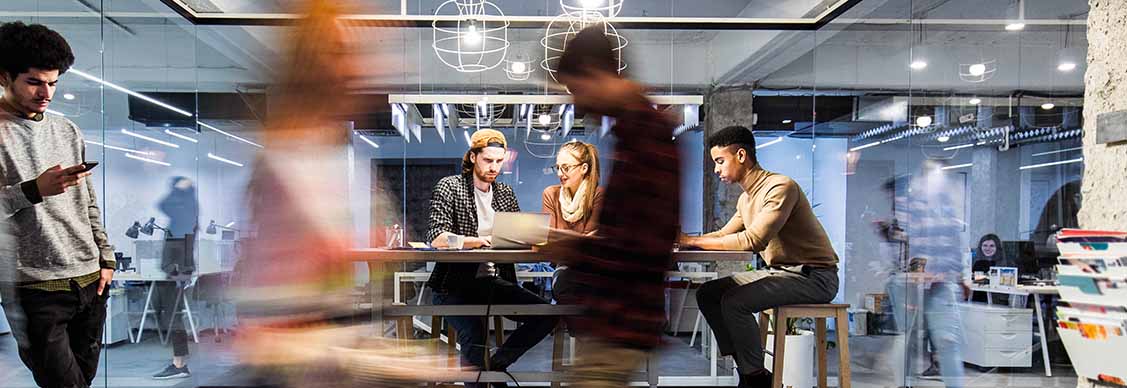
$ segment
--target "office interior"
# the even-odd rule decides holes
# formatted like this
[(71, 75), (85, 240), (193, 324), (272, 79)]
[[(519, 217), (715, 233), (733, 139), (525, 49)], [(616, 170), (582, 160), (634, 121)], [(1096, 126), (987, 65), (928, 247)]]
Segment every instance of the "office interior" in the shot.
[[(959, 240), (968, 279), (989, 278), (971, 271), (980, 237), (997, 234), (1006, 259), (1017, 264), (1020, 282), (1052, 282), (1057, 252), (1047, 238), (1059, 228), (1076, 227), (1084, 162), (1082, 151), (1088, 0), (997, 0), (726, 1), (622, 0), (620, 18), (666, 18), (617, 26), (626, 74), (646, 85), (657, 106), (679, 120), (674, 136), (682, 158), (682, 195), (682, 231), (691, 234), (713, 231), (732, 215), (735, 189), (716, 180), (705, 144), (712, 123), (731, 122), (753, 128), (762, 167), (791, 177), (803, 188), (840, 258), (840, 288), (834, 303), (849, 304), (852, 386), (894, 386), (889, 368), (909, 366), (914, 386), (944, 386), (944, 381), (924, 378), (926, 346), (910, 359), (888, 359), (897, 337), (884, 269), (898, 257), (900, 247), (881, 237), (877, 224), (895, 217), (897, 196), (910, 195), (904, 177), (938, 175), (963, 226)], [(289, 2), (232, 0), (9, 0), (0, 2), (0, 20), (44, 23), (67, 38), (78, 60), (63, 77), (51, 110), (77, 123), (86, 139), (86, 158), (102, 162), (93, 175), (107, 230), (119, 256), (119, 280), (112, 291), (102, 367), (96, 387), (237, 386), (237, 360), (231, 346), (239, 337), (238, 311), (225, 291), (238, 262), (241, 240), (253, 238), (244, 192), (257, 155), (271, 151), (258, 140), (272, 106), (267, 96), (291, 27), (240, 19), (224, 25), (202, 22), (210, 14), (265, 15), (289, 12)], [(339, 96), (360, 101), (367, 113), (349, 118), (349, 193), (354, 248), (384, 247), (399, 229), (404, 242), (424, 240), (431, 189), (440, 177), (456, 174), (470, 134), (482, 127), (504, 132), (511, 147), (500, 181), (513, 186), (523, 211), (539, 211), (543, 188), (559, 182), (553, 167), (559, 146), (572, 140), (593, 143), (609, 161), (615, 139), (605, 120), (575, 109), (565, 94), (545, 86), (552, 77), (540, 62), (554, 53), (541, 38), (568, 26), (562, 16), (540, 25), (513, 24), (501, 36), (508, 47), (494, 69), (473, 73), (451, 67), (450, 53), (434, 50), (439, 33), (428, 23), (392, 27), (356, 25), (370, 74)], [(964, 339), (974, 332), (985, 340), (962, 343), (966, 387), (1074, 386), (1079, 378), (1056, 330), (1053, 298), (978, 295), (961, 303)], [(145, 307), (163, 246), (168, 217), (157, 206), (178, 176), (194, 181), (199, 203), (197, 245), (187, 252), (197, 268), (182, 297), (188, 306), (191, 378), (159, 381), (149, 378), (167, 364), (172, 352)], [(707, 277), (671, 277), (666, 292), (669, 326), (656, 358), (660, 386), (736, 386), (731, 358), (715, 357), (711, 336), (691, 296)], [(679, 19), (732, 17), (777, 20), (813, 18), (841, 2), (848, 9), (815, 28), (677, 25)], [(451, 12), (447, 3), (430, 0), (364, 0), (354, 12), (427, 17)], [(565, 14), (558, 1), (493, 0), (488, 11), (510, 16), (553, 16)], [(427, 264), (403, 264), (395, 298), (409, 305), (418, 302)], [(0, 356), (2, 387), (35, 387), (11, 345)], [(553, 342), (548, 338), (513, 367), (524, 371), (550, 368)], [(368, 265), (355, 263), (356, 307), (370, 303)], [(679, 272), (730, 273), (733, 269), (712, 263), (680, 263)], [(985, 327), (992, 313), (1019, 317), (1013, 327)], [(787, 367), (813, 373), (812, 352)], [(548, 293), (550, 278), (528, 277), (530, 286)], [(550, 265), (527, 263), (522, 271), (551, 271)], [(837, 360), (830, 361), (831, 385), (837, 385)]]

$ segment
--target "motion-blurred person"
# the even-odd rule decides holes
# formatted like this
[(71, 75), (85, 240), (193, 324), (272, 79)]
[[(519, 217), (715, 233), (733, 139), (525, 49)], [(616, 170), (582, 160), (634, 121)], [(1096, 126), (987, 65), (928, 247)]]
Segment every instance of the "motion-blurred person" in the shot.
[(57, 115), (45, 113), (54, 95), (59, 78), (75, 62), (71, 48), (62, 36), (42, 25), (13, 22), (0, 25), (0, 84), (4, 88), (0, 106), (0, 207), (13, 235), (13, 256), (4, 256), (1, 260), (15, 260), (15, 277), (3, 287), (3, 306), (18, 344), (20, 357), (40, 387), (88, 387), (96, 375), (106, 312), (105, 305), (116, 262), (101, 220), (93, 183), (86, 178), (91, 174), (84, 165), (85, 147), (81, 131), (73, 122)]
[[(955, 186), (950, 183), (939, 161), (925, 161), (919, 173), (909, 176), (905, 192), (897, 191), (895, 199), (895, 217), (905, 231), (908, 263), (894, 272), (887, 287), (898, 329), (905, 333), (906, 338), (896, 341), (892, 353), (893, 370), (897, 386), (911, 386), (912, 382), (904, 378), (913, 374), (920, 362), (920, 355), (923, 351), (919, 337), (926, 336), (939, 365), (938, 373), (932, 369), (925, 377), (939, 376), (947, 387), (962, 387), (964, 372), (961, 352), (962, 326), (957, 300), (965, 298), (970, 289), (963, 280), (964, 262), (962, 252), (966, 245), (961, 236), (964, 222), (955, 208), (951, 190)], [(930, 365), (930, 356), (922, 359)]]
[[(544, 189), (542, 197), (542, 212), (550, 215), (550, 228), (586, 235), (593, 235), (597, 230), (605, 192), (599, 186), (599, 161), (597, 148), (591, 144), (575, 141), (565, 143), (558, 152), (554, 168), (561, 183)], [(562, 264), (555, 270), (552, 291), (553, 296), (558, 302), (568, 304), (577, 303), (574, 299), (575, 285), (566, 266)]]
[(709, 137), (708, 142), (716, 173), (722, 181), (740, 186), (744, 192), (739, 197), (735, 214), (721, 230), (698, 237), (681, 237), (682, 244), (710, 250), (731, 250), (760, 252), (769, 269), (739, 273), (705, 283), (697, 292), (698, 306), (715, 334), (721, 355), (734, 355), (738, 368), (740, 387), (770, 387), (773, 375), (764, 368), (764, 349), (759, 336), (759, 327), (756, 316), (759, 312), (783, 305), (829, 303), (838, 293), (837, 257), (827, 235), (798, 184), (789, 177), (764, 170), (757, 161), (754, 136), (749, 129), (741, 126), (723, 128)]
[[(464, 155), (461, 174), (443, 178), (435, 186), (431, 200), (428, 236), (434, 247), (451, 247), (449, 240), (463, 239), (463, 249), (490, 246), (495, 212), (520, 212), (514, 191), (510, 186), (496, 181), (506, 157), (507, 141), (501, 132), (489, 129), (480, 129), (471, 136), (471, 148)], [(492, 263), (437, 263), (427, 284), (434, 292), (433, 301), (435, 305), (480, 304), (546, 304), (549, 302), (518, 285), (515, 264), (504, 264), (493, 267)], [(488, 356), (487, 329), (480, 317), (466, 316), (448, 316), (445, 320), (456, 329), (463, 362), (474, 366), (481, 370), (506, 371), (509, 366), (549, 334), (554, 328), (559, 318), (550, 316), (511, 316), (507, 318), (523, 323), (505, 341), (492, 356)], [(492, 383), (493, 387), (505, 387), (506, 383)], [(470, 388), (485, 384), (467, 383)]]
[(664, 274), (672, 265), (672, 248), (677, 236), (680, 212), (679, 155), (671, 136), (675, 125), (671, 118), (656, 110), (645, 96), (644, 87), (618, 74), (618, 60), (601, 28), (585, 28), (569, 41), (559, 62), (557, 78), (571, 93), (577, 108), (590, 114), (613, 118), (615, 122), (612, 131), (616, 138), (611, 168), (595, 237), (575, 237), (549, 249), (551, 256), (564, 258), (568, 263), (576, 300), (588, 309), (587, 314), (574, 319), (585, 350), (576, 361), (574, 383), (580, 387), (625, 387), (633, 371), (642, 365), (648, 353), (660, 344), (664, 319)]
[(169, 330), (168, 339), (173, 348), (173, 357), (170, 365), (152, 377), (159, 380), (185, 378), (192, 376), (185, 360), (189, 355), (188, 340), (182, 317), (178, 312), (184, 308), (184, 282), (188, 282), (195, 268), (194, 258), (192, 254), (195, 250), (186, 248), (195, 246), (195, 240), (198, 229), (199, 205), (196, 189), (192, 180), (183, 176), (172, 178), (168, 195), (159, 202), (158, 207), (169, 219), (163, 252), (161, 268), (170, 279), (175, 279), (175, 282), (158, 282), (155, 290), (157, 295), (156, 306), (158, 321), (162, 328)]
[[(360, 71), (354, 36), (338, 19), (344, 11), (340, 1), (312, 0), (304, 2), (303, 17), (290, 36), (292, 42), (272, 98), (274, 102), (263, 132), (264, 150), (258, 154), (247, 190), (251, 228), (257, 237), (244, 241), (244, 255), (237, 266), (232, 290), (238, 304), (240, 334), (235, 342), (241, 361), (252, 376), (251, 384), (276, 387), (401, 387), (438, 368), (434, 358), (414, 357), (417, 347), (401, 346), (371, 336), (371, 322), (355, 322), (361, 317), (371, 316), (371, 311), (354, 309), (354, 267), (347, 254), (352, 241), (347, 192), (348, 149), (349, 132), (338, 117), (355, 112), (355, 99), (349, 97), (349, 87), (359, 81)], [(389, 280), (376, 274), (369, 281), (382, 282)]]

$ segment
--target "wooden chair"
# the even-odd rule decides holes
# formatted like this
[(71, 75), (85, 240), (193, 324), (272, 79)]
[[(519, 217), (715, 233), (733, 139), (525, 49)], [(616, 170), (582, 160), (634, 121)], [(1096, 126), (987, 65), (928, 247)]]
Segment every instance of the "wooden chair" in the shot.
[(782, 387), (787, 326), (787, 318), (815, 318), (816, 349), (818, 368), (818, 388), (827, 388), (827, 318), (835, 318), (836, 328), (835, 332), (839, 357), (839, 388), (850, 388), (851, 384), (850, 359), (848, 347), (848, 304), (809, 304), (807, 305), (790, 305), (774, 308), (770, 313), (766, 311), (761, 312), (759, 316), (761, 341), (766, 345), (768, 332), (767, 315), (773, 315), (775, 319), (774, 325), (773, 380), (772, 387), (777, 388)]

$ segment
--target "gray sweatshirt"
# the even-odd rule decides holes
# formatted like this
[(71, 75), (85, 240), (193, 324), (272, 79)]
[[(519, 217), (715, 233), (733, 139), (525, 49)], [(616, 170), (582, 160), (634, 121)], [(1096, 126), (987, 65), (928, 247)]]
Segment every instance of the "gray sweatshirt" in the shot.
[[(114, 261), (113, 251), (102, 223), (92, 180), (86, 177), (78, 186), (67, 188), (63, 194), (41, 198), (33, 180), (53, 165), (72, 166), (83, 162), (85, 147), (81, 132), (75, 124), (68, 119), (48, 114), (40, 121), (29, 120), (0, 111), (0, 213), (6, 222), (12, 246), (4, 251), (14, 254), (17, 276), (3, 275), (4, 280), (31, 282), (71, 278), (97, 272), (102, 265), (108, 265)], [(2, 257), (0, 260), (10, 261), (13, 257)]]

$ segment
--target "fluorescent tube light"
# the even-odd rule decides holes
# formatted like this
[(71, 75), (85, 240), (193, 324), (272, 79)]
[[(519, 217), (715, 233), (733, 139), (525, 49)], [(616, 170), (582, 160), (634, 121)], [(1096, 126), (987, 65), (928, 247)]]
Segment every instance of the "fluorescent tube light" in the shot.
[(259, 148), (264, 148), (262, 145), (232, 134), (219, 129), (215, 127), (199, 121), (196, 121), (199, 125), (217, 132), (237, 140)]
[(179, 134), (168, 129), (165, 129), (164, 132), (165, 133), (174, 137), (180, 138), (180, 139), (194, 143), (198, 143), (198, 140), (194, 138), (180, 134)]
[(756, 146), (756, 149), (761, 149), (766, 147), (780, 142), (784, 140), (785, 137), (781, 136), (776, 139), (770, 141)]
[(123, 134), (127, 135), (144, 140), (174, 148), (180, 148), (179, 144), (172, 143), (136, 133), (135, 133), (124, 128), (120, 130)]
[(153, 159), (137, 156), (131, 153), (125, 153), (125, 157), (133, 159), (144, 162), (166, 166), (171, 166), (171, 164), (169, 163)]
[(103, 80), (100, 78), (72, 68), (69, 72), (99, 83), (106, 86), (138, 98), (181, 114), (188, 117), (192, 117), (193, 114), (181, 109), (155, 99), (148, 96), (128, 89), (110, 82)]
[(1030, 165), (1023, 166), (1019, 167), (1019, 170), (1026, 170), (1054, 166), (1082, 162), (1084, 158), (1077, 158), (1068, 160), (1052, 162)]
[(207, 153), (208, 158), (225, 163), (240, 167), (241, 167), (245, 166), (241, 163), (236, 162), (216, 155), (209, 152), (208, 155)]

